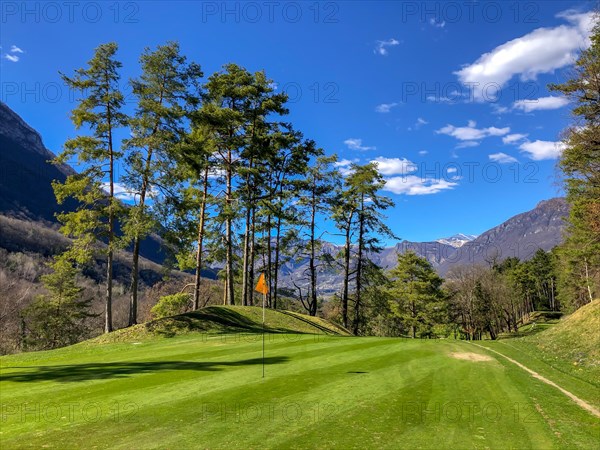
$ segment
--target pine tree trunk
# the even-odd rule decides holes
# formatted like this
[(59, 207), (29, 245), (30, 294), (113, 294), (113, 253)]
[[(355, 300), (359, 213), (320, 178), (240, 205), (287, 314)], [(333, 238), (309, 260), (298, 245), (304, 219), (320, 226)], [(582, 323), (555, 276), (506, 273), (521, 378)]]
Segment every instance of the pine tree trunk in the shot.
[(267, 244), (266, 242), (267, 264), (266, 274), (268, 286), (269, 287), (267, 297), (267, 306), (270, 307), (272, 306), (272, 257), (271, 234), (271, 216), (270, 213), (267, 217)]
[(242, 271), (242, 303), (244, 306), (248, 306), (248, 299), (249, 295), (250, 287), (248, 283), (249, 261), (249, 251), (250, 243), (249, 245), (250, 231), (250, 220), (251, 210), (249, 205), (246, 210), (245, 228), (244, 237), (244, 245)]
[(131, 280), (130, 291), (130, 304), (129, 311), (128, 326), (134, 326), (137, 322), (137, 296), (139, 280), (139, 259), (140, 239), (137, 235), (134, 239), (133, 249), (132, 266)]
[(232, 205), (232, 152), (229, 148), (228, 153), (227, 180), (226, 202), (227, 206), (226, 229), (226, 243), (227, 247), (226, 268), (226, 278), (227, 282), (226, 287), (226, 292), (227, 304), (231, 305), (235, 305), (234, 292), (234, 282), (233, 259), (233, 236), (231, 211)]
[(201, 273), (202, 263), (203, 241), (205, 217), (206, 206), (208, 186), (208, 168), (206, 168), (204, 173), (203, 182), (203, 193), (199, 220), (197, 244), (196, 267), (194, 290), (194, 310), (198, 310), (200, 306), (200, 295)]
[(254, 281), (255, 255), (255, 211), (253, 206), (251, 213), (251, 224), (250, 243), (249, 256), (248, 291), (248, 303), (250, 307), (254, 304), (253, 300), (254, 286), (255, 286)]
[(361, 209), (359, 213), (359, 225), (358, 248), (358, 252), (356, 274), (356, 296), (354, 316), (353, 327), (353, 333), (357, 336), (359, 329), (359, 323), (361, 302), (362, 286), (362, 273), (364, 238), (364, 196), (361, 200)]
[(343, 286), (342, 297), (342, 319), (343, 325), (346, 329), (348, 326), (348, 304), (350, 268), (350, 232), (351, 220), (348, 220), (347, 226), (345, 232), (344, 272)]
[(273, 281), (273, 309), (277, 309), (278, 293), (278, 278), (280, 254), (280, 244), (281, 222), (281, 217), (278, 217), (277, 220), (276, 231), (275, 254), (274, 268)]
[[(129, 318), (128, 325), (131, 326), (137, 324), (137, 306), (139, 279), (139, 262), (140, 238), (137, 232), (134, 241), (132, 260), (132, 266), (130, 292), (130, 299)], [(139, 208), (138, 220), (144, 220), (145, 200), (149, 184), (149, 173), (151, 165), (151, 161), (153, 152), (150, 148), (147, 154), (145, 170), (143, 177), (138, 208)]]
[(110, 107), (107, 108), (108, 114), (109, 140), (108, 144), (109, 154), (109, 178), (110, 188), (109, 197), (108, 238), (107, 268), (106, 275), (106, 289), (105, 312), (105, 325), (104, 329), (105, 333), (113, 331), (112, 320), (112, 299), (113, 277), (113, 255), (114, 233), (114, 207), (113, 203), (114, 199), (114, 158), (112, 144), (112, 135), (111, 122)]
[(311, 281), (311, 288), (309, 304), (309, 315), (314, 316), (316, 315), (317, 307), (317, 278), (315, 261), (316, 257), (316, 242), (315, 229), (316, 207), (316, 202), (315, 193), (313, 189), (311, 214), (310, 231), (310, 250), (309, 269)]

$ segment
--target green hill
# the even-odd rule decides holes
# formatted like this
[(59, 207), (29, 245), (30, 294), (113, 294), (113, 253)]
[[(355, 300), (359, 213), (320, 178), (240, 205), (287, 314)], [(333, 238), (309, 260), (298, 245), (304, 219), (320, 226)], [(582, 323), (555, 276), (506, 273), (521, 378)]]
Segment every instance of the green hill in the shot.
[(525, 338), (535, 344), (541, 351), (569, 361), (575, 366), (583, 366), (600, 368), (600, 298), (579, 309), (575, 312), (561, 320), (554, 326), (540, 333)]
[(589, 398), (598, 402), (597, 388), (600, 388), (600, 298), (580, 308), (572, 314), (557, 321), (553, 319), (542, 323), (536, 321), (535, 329), (531, 329), (533, 324), (527, 325), (520, 337), (514, 337), (506, 336), (501, 340), (497, 342), (498, 350), (510, 356), (521, 360), (525, 357), (525, 364), (537, 370), (547, 370), (547, 365), (553, 370), (593, 385), (597, 393)]
[[(192, 333), (224, 334), (239, 333), (262, 333), (262, 308), (258, 307), (238, 306), (210, 306), (199, 310), (179, 315), (155, 320), (150, 322), (119, 330), (82, 343), (87, 344), (121, 342), (127, 342), (147, 339), (159, 335), (170, 337), (177, 335)], [(344, 336), (351, 334), (342, 327), (329, 322), (323, 319), (289, 311), (265, 309), (265, 333), (287, 333), (320, 334)]]

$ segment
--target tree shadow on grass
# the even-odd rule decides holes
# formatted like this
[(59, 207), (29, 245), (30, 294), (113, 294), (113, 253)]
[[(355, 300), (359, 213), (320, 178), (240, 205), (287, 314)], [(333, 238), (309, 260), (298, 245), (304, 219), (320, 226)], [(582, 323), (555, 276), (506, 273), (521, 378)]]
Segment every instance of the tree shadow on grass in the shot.
[[(153, 333), (169, 337), (182, 332), (193, 332), (191, 331), (204, 332), (206, 331), (228, 333), (235, 332), (246, 332), (259, 333), (263, 331), (262, 323), (253, 320), (237, 312), (224, 308), (207, 307), (197, 311), (153, 321), (146, 324), (146, 328)], [(279, 333), (298, 332), (290, 329), (265, 326), (264, 332), (269, 333)]]
[[(49, 381), (68, 382), (73, 382), (103, 379), (126, 378), (137, 374), (154, 373), (161, 371), (176, 371), (180, 370), (195, 371), (220, 371), (228, 367), (259, 365), (263, 362), (262, 358), (249, 359), (236, 361), (196, 362), (192, 361), (159, 361), (95, 363), (51, 366), (13, 367), (6, 367), (2, 369), (30, 369), (30, 370), (0, 375), (0, 381), (27, 382)], [(286, 363), (290, 358), (282, 356), (265, 358), (264, 363), (268, 365)]]

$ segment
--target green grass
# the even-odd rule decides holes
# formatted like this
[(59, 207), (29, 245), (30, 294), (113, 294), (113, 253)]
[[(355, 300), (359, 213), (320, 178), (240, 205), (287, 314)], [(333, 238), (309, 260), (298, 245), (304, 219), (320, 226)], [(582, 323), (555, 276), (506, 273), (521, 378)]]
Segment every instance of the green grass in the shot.
[[(82, 345), (95, 345), (99, 343), (130, 342), (152, 339), (157, 336), (172, 337), (178, 335), (203, 333), (201, 334), (258, 333), (263, 332), (262, 318), (263, 312), (261, 307), (226, 306), (211, 306), (192, 312), (180, 315), (156, 320), (124, 329), (87, 341)], [(349, 335), (350, 333), (342, 327), (317, 317), (313, 317), (295, 312), (265, 309), (265, 332), (270, 333), (298, 333), (340, 335)]]
[[(600, 422), (555, 389), (536, 380), (511, 363), (489, 352), (491, 360), (478, 362), (452, 358), (454, 352), (488, 353), (484, 350), (460, 341), (346, 337), (329, 334), (287, 334), (281, 329), (310, 326), (303, 320), (290, 321), (274, 314), (266, 339), (266, 377), (262, 379), (262, 337), (241, 326), (241, 333), (227, 333), (216, 325), (205, 326), (216, 333), (185, 332), (170, 338), (144, 332), (142, 340), (120, 338), (112, 342), (93, 341), (59, 350), (8, 356), (0, 358), (1, 448), (10, 448), (262, 448), (541, 448), (598, 448)], [(256, 309), (231, 308), (209, 312), (221, 317), (235, 311), (254, 323), (261, 317)], [(583, 380), (574, 379), (569, 387), (583, 397), (590, 388)], [(248, 327), (254, 327), (238, 317)]]
[(532, 325), (525, 326), (517, 336), (503, 336), (511, 339), (501, 339), (497, 345), (499, 351), (526, 359), (531, 364), (556, 373), (564, 373), (575, 379), (580, 379), (596, 388), (595, 400), (600, 401), (600, 300), (595, 300), (559, 321), (553, 320), (543, 323), (539, 323), (531, 330)]

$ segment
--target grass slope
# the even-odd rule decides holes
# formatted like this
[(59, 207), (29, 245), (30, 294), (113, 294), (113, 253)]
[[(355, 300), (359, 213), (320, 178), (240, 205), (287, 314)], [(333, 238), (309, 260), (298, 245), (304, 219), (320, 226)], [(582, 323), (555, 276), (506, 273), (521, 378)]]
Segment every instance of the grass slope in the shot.
[[(513, 364), (468, 343), (459, 341), (345, 337), (322, 334), (271, 333), (266, 335), (266, 378), (262, 378), (261, 356), (262, 342), (260, 334), (235, 334), (186, 333), (168, 339), (156, 336), (141, 342), (90, 343), (52, 351), (0, 357), (0, 385), (2, 413), (0, 448), (241, 448), (391, 448), (597, 448), (600, 423), (556, 390), (534, 379)], [(467, 352), (488, 356), (488, 361), (459, 360), (453, 354)], [(270, 324), (273, 329), (284, 328), (283, 322)]]
[[(210, 306), (199, 310), (180, 315), (156, 320), (101, 336), (85, 343), (94, 345), (99, 343), (122, 342), (150, 339), (158, 335), (169, 337), (182, 334), (195, 333), (219, 334), (226, 333), (261, 333), (263, 329), (262, 324), (262, 308), (258, 307), (230, 306)], [(327, 321), (323, 319), (289, 311), (265, 309), (265, 332), (270, 333), (293, 333), (316, 334), (349, 335), (350, 333), (342, 327)]]
[(588, 385), (594, 386), (595, 390), (587, 396), (595, 405), (600, 405), (600, 299), (589, 303), (572, 314), (558, 321), (552, 321), (544, 327), (538, 325), (532, 330), (527, 329), (524, 337), (502, 339), (496, 343), (486, 342), (485, 345), (495, 345), (497, 349), (508, 356), (527, 360), (527, 364), (555, 373), (559, 377), (563, 374), (568, 375), (566, 382), (570, 379), (579, 379)]

